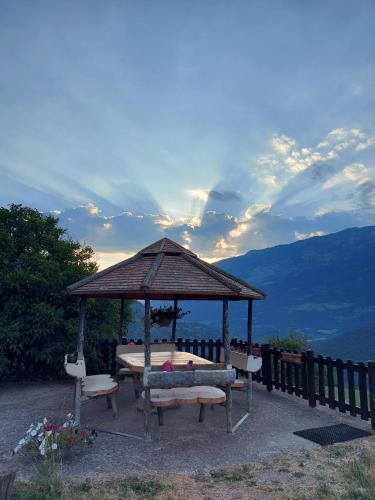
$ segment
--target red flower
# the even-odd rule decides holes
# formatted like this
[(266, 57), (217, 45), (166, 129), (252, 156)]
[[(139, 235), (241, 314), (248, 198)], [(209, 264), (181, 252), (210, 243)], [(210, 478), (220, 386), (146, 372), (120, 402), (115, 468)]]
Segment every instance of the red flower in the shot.
[(43, 427), (44, 430), (47, 431), (59, 431), (63, 430), (63, 427), (61, 426), (49, 424), (45, 424)]

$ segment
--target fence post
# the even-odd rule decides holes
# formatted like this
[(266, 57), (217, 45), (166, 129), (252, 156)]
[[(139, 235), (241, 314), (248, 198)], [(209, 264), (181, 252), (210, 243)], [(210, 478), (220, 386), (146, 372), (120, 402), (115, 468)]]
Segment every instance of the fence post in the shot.
[(263, 384), (266, 385), (268, 391), (272, 391), (273, 387), (272, 382), (272, 374), (271, 359), (270, 348), (268, 344), (262, 344), (261, 349), (263, 369)]
[(368, 364), (368, 379), (369, 383), (370, 405), (370, 413), (371, 427), (374, 432), (375, 430), (375, 361), (369, 361)]
[(308, 350), (306, 353), (307, 363), (307, 378), (308, 396), (309, 406), (311, 407), (315, 407), (316, 405), (315, 388), (315, 384), (314, 361), (314, 354), (312, 350)]

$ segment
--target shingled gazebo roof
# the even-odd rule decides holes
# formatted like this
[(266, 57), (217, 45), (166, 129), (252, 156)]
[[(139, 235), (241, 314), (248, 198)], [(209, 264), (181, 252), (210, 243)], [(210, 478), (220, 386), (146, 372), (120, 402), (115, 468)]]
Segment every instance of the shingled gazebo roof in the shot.
[(68, 287), (69, 293), (74, 296), (89, 297), (144, 299), (147, 295), (150, 299), (169, 300), (177, 299), (188, 300), (221, 300), (225, 299), (234, 300), (244, 300), (249, 299), (260, 300), (266, 297), (265, 293), (249, 284), (200, 259), (194, 253), (168, 238), (164, 238), (148, 246), (132, 257), (95, 274)]

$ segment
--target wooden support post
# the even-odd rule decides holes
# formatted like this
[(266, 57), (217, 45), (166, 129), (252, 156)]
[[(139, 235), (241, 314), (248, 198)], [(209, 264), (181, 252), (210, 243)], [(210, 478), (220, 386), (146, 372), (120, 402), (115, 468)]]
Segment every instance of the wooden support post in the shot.
[[(230, 337), (228, 319), (228, 300), (223, 300), (223, 342), (225, 358), (226, 370), (231, 369), (230, 343)], [(227, 428), (227, 432), (232, 434), (232, 395), (231, 384), (226, 384), (226, 406)]]
[[(151, 370), (151, 336), (150, 313), (150, 300), (147, 295), (145, 298), (145, 309), (144, 332), (144, 345), (145, 367), (146, 376)], [(145, 441), (151, 441), (151, 401), (150, 388), (146, 386), (144, 392), (145, 392), (144, 407), (144, 437)]]
[(375, 430), (375, 361), (369, 361), (368, 364), (368, 377), (369, 385), (370, 407), (370, 415), (371, 427), (374, 432)]
[(176, 333), (177, 317), (178, 302), (176, 298), (174, 301), (174, 314), (175, 314), (173, 319), (172, 330), (171, 340), (172, 342), (176, 342)]
[(118, 333), (118, 344), (121, 345), (123, 340), (124, 333), (125, 315), (126, 308), (127, 304), (127, 300), (123, 299), (121, 299), (120, 312), (119, 332)]
[(80, 299), (80, 316), (79, 331), (78, 342), (77, 347), (78, 359), (83, 359), (83, 352), (84, 338), (85, 328), (86, 300), (85, 296)]
[[(248, 307), (247, 330), (247, 354), (249, 357), (252, 353), (252, 322), (253, 304), (253, 300), (248, 300)], [(248, 414), (251, 408), (252, 390), (252, 373), (246, 372), (247, 377), (246, 400), (246, 410)]]
[(313, 351), (309, 350), (306, 352), (307, 362), (307, 376), (308, 396), (309, 406), (311, 407), (315, 407), (316, 405), (316, 398), (315, 391), (316, 393), (315, 384), (314, 359), (314, 355)]
[(247, 329), (247, 354), (250, 355), (252, 354), (252, 329), (253, 309), (253, 300), (248, 300), (248, 308)]
[[(80, 300), (80, 316), (79, 331), (77, 347), (77, 360), (84, 360), (83, 349), (84, 341), (85, 325), (86, 303), (86, 298), (82, 297)], [(75, 388), (75, 425), (78, 426), (80, 425), (81, 401), (81, 379), (76, 377)]]

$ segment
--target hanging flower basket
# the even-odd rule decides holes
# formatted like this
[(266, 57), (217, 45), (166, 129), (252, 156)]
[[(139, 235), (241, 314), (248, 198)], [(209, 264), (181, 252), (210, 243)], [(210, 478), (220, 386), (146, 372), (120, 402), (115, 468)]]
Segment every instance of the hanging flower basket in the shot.
[(284, 351), (281, 352), (282, 360), (291, 363), (298, 364), (302, 364), (302, 354), (298, 353), (295, 353)]
[(169, 326), (171, 322), (175, 319), (180, 319), (184, 316), (190, 312), (190, 311), (183, 312), (181, 308), (177, 308), (177, 311), (171, 306), (167, 307), (151, 308), (150, 319), (151, 317), (151, 325), (157, 324), (161, 327)]

